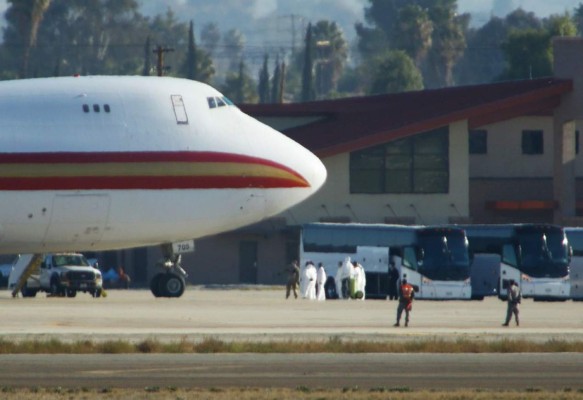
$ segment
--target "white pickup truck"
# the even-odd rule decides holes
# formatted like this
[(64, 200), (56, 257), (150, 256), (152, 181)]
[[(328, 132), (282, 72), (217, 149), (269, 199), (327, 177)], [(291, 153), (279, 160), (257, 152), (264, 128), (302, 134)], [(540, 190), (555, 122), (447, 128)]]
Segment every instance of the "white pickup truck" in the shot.
[(78, 291), (89, 293), (94, 297), (100, 297), (102, 293), (102, 274), (98, 269), (90, 265), (86, 259), (82, 254), (74, 253), (57, 253), (46, 255), (40, 266), (39, 273), (31, 275), (27, 280), (21, 291), (23, 297), (34, 297), (38, 291), (44, 291), (54, 296), (60, 296), (75, 297)]

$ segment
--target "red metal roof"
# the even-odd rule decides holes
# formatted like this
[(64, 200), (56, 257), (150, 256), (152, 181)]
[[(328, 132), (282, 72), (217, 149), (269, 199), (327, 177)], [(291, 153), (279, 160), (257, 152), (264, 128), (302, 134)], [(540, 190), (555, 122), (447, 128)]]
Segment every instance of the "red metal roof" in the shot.
[(560, 104), (561, 96), (573, 90), (573, 81), (550, 78), (540, 79), (438, 89), (403, 93), (289, 104), (248, 104), (239, 106), (245, 113), (258, 118), (286, 118), (320, 116), (322, 120), (291, 128), (282, 132), (322, 157), (348, 152), (384, 143), (446, 125), (456, 121), (468, 120), (469, 129), (525, 115), (552, 115), (553, 109)]

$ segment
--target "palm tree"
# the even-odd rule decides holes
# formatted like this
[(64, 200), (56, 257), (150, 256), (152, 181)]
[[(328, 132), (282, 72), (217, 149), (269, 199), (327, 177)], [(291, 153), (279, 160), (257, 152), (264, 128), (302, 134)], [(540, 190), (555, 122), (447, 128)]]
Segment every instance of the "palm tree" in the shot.
[(20, 78), (26, 78), (27, 74), (31, 48), (36, 44), (37, 35), (39, 26), (45, 12), (48, 8), (50, 4), (50, 0), (8, 0), (12, 7), (7, 11), (15, 14), (20, 22), (20, 29), (23, 40), (23, 52), (21, 68), (19, 74)]
[(338, 81), (344, 68), (347, 58), (347, 45), (342, 31), (336, 23), (325, 20), (319, 20), (313, 28), (313, 43), (315, 47), (315, 52), (314, 63), (316, 66), (316, 90), (320, 98), (324, 97), (332, 91), (336, 89)]

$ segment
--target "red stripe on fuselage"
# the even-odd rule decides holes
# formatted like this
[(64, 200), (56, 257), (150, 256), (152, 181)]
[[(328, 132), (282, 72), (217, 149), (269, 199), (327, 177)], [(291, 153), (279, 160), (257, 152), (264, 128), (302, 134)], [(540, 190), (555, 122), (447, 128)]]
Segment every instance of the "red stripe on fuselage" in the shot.
[(288, 167), (270, 160), (237, 154), (214, 152), (95, 152), (89, 153), (67, 152), (57, 153), (0, 153), (0, 164), (20, 164), (24, 165), (45, 164), (56, 164), (65, 165), (70, 164), (73, 169), (75, 165), (91, 163), (97, 164), (120, 163), (154, 163), (179, 162), (192, 164), (201, 163), (238, 163), (244, 165), (254, 165), (267, 166), (284, 171), (300, 179), (298, 180), (288, 179), (269, 176), (247, 176), (243, 173), (239, 176), (223, 176), (219, 175), (205, 176), (83, 176), (75, 177), (0, 177), (0, 190), (85, 190), (108, 189), (122, 190), (127, 189), (186, 189), (275, 188), (308, 187), (308, 183), (300, 174)]
[(0, 178), (0, 190), (98, 190), (102, 189), (125, 190), (145, 189), (150, 190), (173, 189), (231, 189), (254, 188), (286, 188), (299, 187), (296, 183), (290, 180), (266, 177), (233, 177), (213, 176), (211, 177), (109, 177), (37, 178)]

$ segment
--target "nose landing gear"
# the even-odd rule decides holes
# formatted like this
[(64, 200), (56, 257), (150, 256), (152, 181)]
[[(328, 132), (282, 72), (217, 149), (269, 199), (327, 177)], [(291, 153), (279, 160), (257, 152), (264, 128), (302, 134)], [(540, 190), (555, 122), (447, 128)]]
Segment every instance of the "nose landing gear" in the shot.
[(155, 297), (180, 297), (184, 293), (185, 287), (185, 280), (188, 275), (185, 270), (181, 267), (181, 255), (174, 254), (172, 250), (172, 245), (162, 245), (162, 250), (165, 258), (160, 262), (156, 266), (163, 271), (154, 276), (150, 283), (150, 289)]

